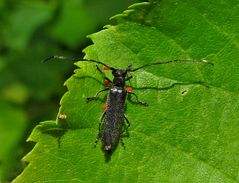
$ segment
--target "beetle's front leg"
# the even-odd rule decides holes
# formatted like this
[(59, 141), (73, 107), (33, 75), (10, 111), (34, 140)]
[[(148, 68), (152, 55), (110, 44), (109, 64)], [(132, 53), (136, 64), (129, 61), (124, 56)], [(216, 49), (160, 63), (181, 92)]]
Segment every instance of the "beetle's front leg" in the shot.
[(96, 96), (91, 97), (87, 97), (87, 102), (94, 101), (92, 100), (97, 100), (99, 98), (99, 94), (104, 91), (106, 91), (110, 89), (108, 86), (107, 88), (105, 88), (99, 91), (94, 95)]

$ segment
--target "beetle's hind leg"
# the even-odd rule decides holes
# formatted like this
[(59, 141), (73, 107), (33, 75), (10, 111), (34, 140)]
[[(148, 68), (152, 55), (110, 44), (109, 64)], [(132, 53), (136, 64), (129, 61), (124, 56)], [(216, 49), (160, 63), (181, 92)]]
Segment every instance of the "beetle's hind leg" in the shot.
[(130, 123), (127, 117), (124, 115), (124, 118), (126, 122), (128, 125), (126, 127), (125, 131), (130, 127)]
[(100, 120), (98, 128), (98, 136), (97, 134), (95, 141), (94, 146), (95, 148), (101, 136), (101, 126), (104, 121), (104, 120), (106, 113), (107, 112), (104, 112), (101, 117)]
[(126, 148), (125, 143), (124, 145), (123, 137), (125, 137), (129, 135), (127, 129), (128, 131), (129, 126), (130, 128), (130, 123), (127, 117), (124, 115), (124, 118), (127, 124), (127, 126), (124, 125), (124, 130), (122, 130), (122, 132), (120, 134), (120, 142), (124, 149)]
[(120, 137), (120, 142), (123, 148), (125, 149), (126, 147), (122, 137)]

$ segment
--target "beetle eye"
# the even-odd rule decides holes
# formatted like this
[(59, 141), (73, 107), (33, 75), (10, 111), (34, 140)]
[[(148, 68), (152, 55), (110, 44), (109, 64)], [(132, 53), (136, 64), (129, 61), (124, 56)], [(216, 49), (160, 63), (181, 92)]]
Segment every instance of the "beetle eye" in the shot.
[(123, 76), (124, 72), (121, 70), (113, 70), (112, 73), (115, 77), (118, 77)]

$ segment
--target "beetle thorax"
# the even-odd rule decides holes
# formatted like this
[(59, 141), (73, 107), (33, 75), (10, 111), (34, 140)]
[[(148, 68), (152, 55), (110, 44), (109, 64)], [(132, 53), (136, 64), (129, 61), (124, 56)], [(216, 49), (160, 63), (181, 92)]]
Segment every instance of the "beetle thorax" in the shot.
[(114, 86), (123, 87), (125, 86), (125, 78), (123, 77), (115, 77), (114, 76), (113, 83)]
[(117, 69), (118, 70), (113, 70), (112, 73), (114, 77), (113, 82), (113, 84), (114, 86), (123, 87), (125, 86), (125, 82), (126, 72), (125, 70)]

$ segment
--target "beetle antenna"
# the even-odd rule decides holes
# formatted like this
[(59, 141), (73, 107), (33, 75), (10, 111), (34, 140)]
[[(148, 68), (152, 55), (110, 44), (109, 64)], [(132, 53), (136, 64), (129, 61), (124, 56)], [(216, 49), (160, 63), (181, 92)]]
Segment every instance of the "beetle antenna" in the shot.
[(213, 65), (214, 65), (214, 64), (206, 60), (169, 60), (171, 61), (159, 62), (152, 63), (146, 64), (144, 65), (134, 69), (130, 69), (127, 71), (132, 72), (133, 72), (143, 68), (155, 65), (164, 64), (166, 64), (178, 62), (198, 62), (207, 63)]
[(77, 61), (87, 62), (91, 62), (95, 63), (100, 64), (110, 69), (110, 70), (114, 70), (116, 69), (107, 65), (102, 62), (98, 61), (85, 59), (81, 58), (71, 58), (63, 56), (51, 56), (47, 58), (43, 60), (42, 59), (42, 63), (48, 62), (48, 61), (56, 59), (58, 60), (62, 60)]

